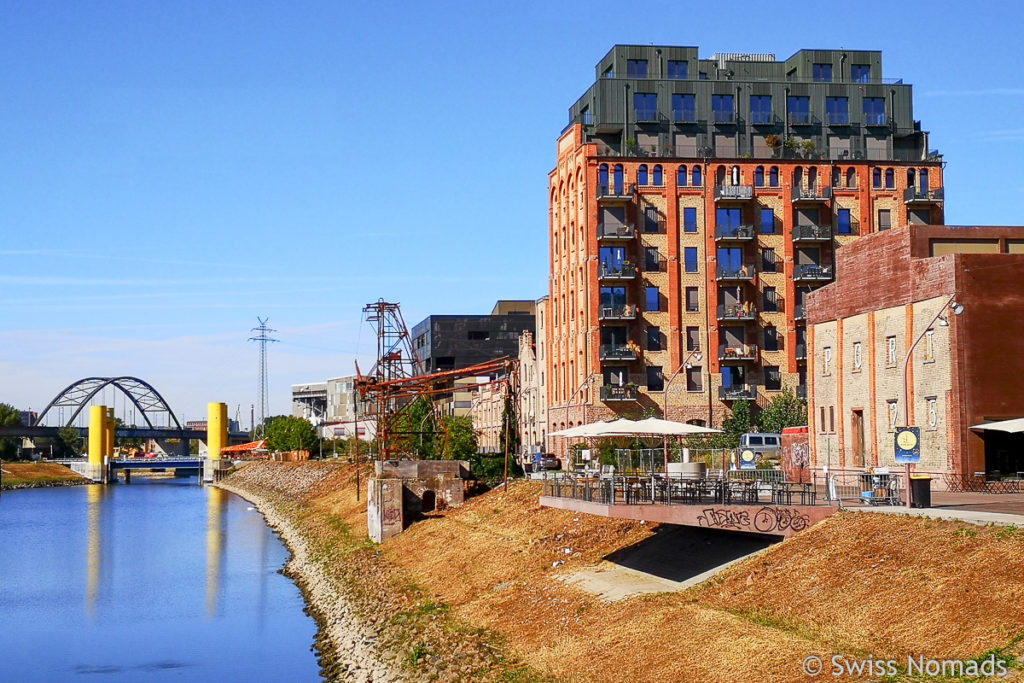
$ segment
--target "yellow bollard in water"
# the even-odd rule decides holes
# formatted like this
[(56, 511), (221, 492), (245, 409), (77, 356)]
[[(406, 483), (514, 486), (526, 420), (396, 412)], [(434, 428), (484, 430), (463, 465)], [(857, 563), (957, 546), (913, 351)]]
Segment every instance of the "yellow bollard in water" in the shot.
[(90, 465), (102, 465), (103, 457), (105, 453), (106, 429), (106, 420), (107, 410), (105, 406), (99, 405), (94, 405), (90, 407), (90, 414), (88, 438), (88, 460)]
[(228, 420), (226, 403), (208, 403), (207, 439), (208, 457), (213, 462), (221, 461), (221, 450), (228, 446)]
[(113, 458), (115, 439), (115, 430), (114, 407), (106, 408), (106, 434), (104, 455), (109, 458)]

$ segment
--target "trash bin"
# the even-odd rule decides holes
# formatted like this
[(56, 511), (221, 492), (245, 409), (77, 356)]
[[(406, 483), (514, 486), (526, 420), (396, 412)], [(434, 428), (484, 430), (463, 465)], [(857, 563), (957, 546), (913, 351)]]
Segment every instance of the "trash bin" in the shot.
[(931, 491), (930, 487), (931, 477), (926, 475), (912, 475), (910, 483), (911, 489), (912, 508), (931, 508)]

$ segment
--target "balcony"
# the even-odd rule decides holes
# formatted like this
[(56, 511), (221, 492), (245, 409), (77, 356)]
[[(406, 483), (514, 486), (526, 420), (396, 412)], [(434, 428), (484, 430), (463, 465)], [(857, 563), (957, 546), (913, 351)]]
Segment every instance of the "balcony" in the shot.
[(824, 187), (812, 186), (807, 188), (797, 185), (792, 188), (791, 199), (794, 202), (826, 202), (832, 199), (832, 187)]
[(805, 305), (799, 304), (794, 307), (794, 321), (806, 321), (806, 310)]
[(743, 225), (739, 226), (716, 226), (715, 242), (746, 242), (753, 241), (755, 236), (754, 226), (749, 225)]
[(635, 361), (638, 357), (638, 347), (634, 344), (602, 344), (599, 349), (599, 359), (602, 361)]
[(608, 281), (631, 280), (635, 279), (637, 274), (637, 269), (635, 265), (628, 263), (624, 263), (616, 267), (603, 263), (599, 265), (598, 281)]
[(738, 118), (735, 112), (718, 110), (712, 112), (712, 122), (718, 125), (733, 125), (738, 122)]
[(804, 343), (798, 343), (795, 348), (795, 357), (797, 361), (807, 361), (807, 345)]
[(608, 224), (601, 223), (598, 227), (598, 239), (612, 240), (613, 239), (631, 239), (635, 237), (635, 231), (633, 225), (612, 223)]
[(781, 123), (781, 119), (767, 112), (752, 112), (749, 121), (752, 126), (776, 126)]
[(889, 117), (886, 114), (864, 113), (864, 125), (867, 127), (888, 127), (890, 123)]
[(626, 188), (623, 184), (601, 185), (599, 184), (597, 190), (597, 198), (599, 202), (621, 202), (632, 201), (634, 197), (637, 185), (633, 184)]
[(832, 267), (813, 264), (797, 264), (794, 268), (794, 273), (793, 278), (794, 282), (805, 282), (809, 283), (828, 282), (832, 281)]
[(719, 305), (717, 308), (717, 319), (720, 321), (752, 321), (756, 320), (757, 314), (756, 308), (750, 304), (750, 301), (743, 304), (725, 305)]
[(747, 201), (753, 199), (754, 194), (752, 186), (740, 185), (721, 185), (715, 187), (714, 194), (715, 201)]
[(635, 120), (638, 123), (651, 123), (656, 122), (660, 119), (656, 108), (634, 108)]
[(854, 125), (851, 121), (849, 114), (846, 112), (835, 112), (831, 113), (826, 113), (826, 119), (827, 125), (833, 127), (848, 127)]
[(730, 281), (737, 282), (752, 282), (756, 275), (756, 267), (753, 265), (744, 265), (737, 269), (720, 266), (716, 267), (716, 280), (722, 282)]
[(832, 231), (831, 226), (825, 225), (799, 225), (793, 228), (792, 235), (792, 239), (794, 243), (816, 243), (831, 242), (832, 238)]
[(636, 320), (636, 305), (627, 305), (620, 306), (600, 307), (598, 318), (602, 321), (625, 320)]
[(931, 190), (908, 187), (904, 192), (903, 199), (905, 204), (931, 204), (942, 203), (944, 200), (944, 188), (939, 188)]
[(742, 384), (728, 387), (722, 386), (718, 390), (718, 398), (722, 401), (749, 400), (754, 400), (756, 397), (756, 385), (750, 384)]
[(794, 113), (792, 112), (788, 114), (788, 122), (790, 126), (811, 126), (816, 125), (821, 122), (815, 117), (809, 113)]
[(638, 387), (634, 386), (622, 386), (606, 385), (601, 387), (600, 394), (601, 400), (607, 402), (634, 402), (638, 400)]
[(684, 109), (674, 109), (672, 112), (672, 122), (678, 124), (693, 124), (697, 123), (696, 113), (694, 110)]
[(797, 398), (807, 401), (807, 384), (801, 384), (796, 387), (796, 394)]
[(758, 354), (758, 348), (756, 345), (745, 344), (737, 346), (719, 345), (719, 362), (738, 362), (753, 361), (757, 360)]

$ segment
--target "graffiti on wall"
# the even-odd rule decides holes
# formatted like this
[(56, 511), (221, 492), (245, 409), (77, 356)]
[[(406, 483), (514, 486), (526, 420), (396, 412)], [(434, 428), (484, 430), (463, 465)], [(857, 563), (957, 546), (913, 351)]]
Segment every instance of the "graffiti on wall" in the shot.
[(762, 533), (785, 532), (789, 530), (796, 532), (806, 529), (810, 524), (810, 517), (794, 508), (770, 507), (764, 506), (751, 516), (749, 510), (738, 510), (734, 508), (705, 508), (697, 520), (699, 527), (744, 531), (756, 531)]

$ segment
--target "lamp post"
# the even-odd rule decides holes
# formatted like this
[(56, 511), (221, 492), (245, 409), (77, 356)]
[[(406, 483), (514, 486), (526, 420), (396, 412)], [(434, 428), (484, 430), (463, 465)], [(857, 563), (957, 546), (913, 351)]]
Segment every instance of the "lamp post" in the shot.
[[(956, 317), (964, 312), (964, 306), (956, 302), (955, 292), (939, 309), (935, 315), (916, 338), (908, 350), (903, 365), (903, 394), (902, 399), (904, 411), (904, 426), (911, 427), (910, 417), (908, 374), (909, 366), (914, 349), (936, 322), (941, 318), (948, 307)], [(911, 466), (909, 462), (905, 465), (906, 481), (906, 507), (911, 507), (912, 501), (910, 485), (910, 476)], [(944, 326), (948, 326), (948, 319), (943, 318)]]
[[(672, 383), (683, 370), (692, 367), (690, 360), (693, 359), (699, 362), (703, 359), (699, 346), (691, 351), (665, 384), (663, 400), (663, 418), (668, 419), (667, 412), (669, 392)], [(668, 474), (667, 466), (669, 458), (668, 451), (668, 437), (665, 435), (664, 444), (664, 455), (665, 473)]]

